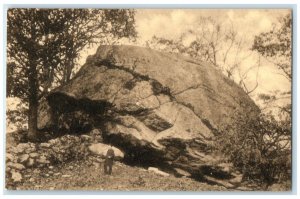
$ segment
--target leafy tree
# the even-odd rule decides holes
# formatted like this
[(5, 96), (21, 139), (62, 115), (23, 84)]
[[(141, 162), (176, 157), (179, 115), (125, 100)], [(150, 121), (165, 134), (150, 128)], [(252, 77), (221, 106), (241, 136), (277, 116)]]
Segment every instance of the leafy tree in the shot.
[(262, 33), (255, 37), (254, 42), (252, 46), (252, 50), (256, 51), (264, 57), (270, 62), (277, 66), (281, 71), (284, 76), (285, 76), (290, 82), (292, 78), (291, 65), (292, 50), (291, 45), (292, 45), (291, 41), (292, 35), (291, 36), (292, 26), (292, 19), (290, 13), (284, 17), (279, 19), (279, 26), (273, 25), (272, 30)]
[(97, 43), (105, 43), (123, 38), (132, 38), (136, 37), (134, 14), (135, 16), (135, 10), (119, 9), (112, 10), (88, 9), (9, 9), (7, 15), (7, 48), (8, 60), (7, 68), (8, 84), (7, 95), (18, 97), (29, 103), (28, 119), (29, 137), (35, 138), (37, 134), (37, 119), (38, 101), (53, 88), (70, 80), (73, 71), (80, 54), (85, 47)]
[[(271, 30), (267, 32), (264, 32), (256, 36), (255, 37), (252, 47), (252, 50), (257, 52), (262, 55), (265, 59), (276, 66), (281, 72), (280, 74), (287, 78), (290, 83), (292, 80), (292, 41), (292, 37), (291, 33), (292, 29), (292, 19), (290, 14), (278, 19), (278, 24), (273, 26)], [(273, 111), (278, 116), (277, 121), (284, 122), (286, 126), (291, 128), (291, 114), (292, 110), (291, 101), (291, 90), (287, 90), (282, 92), (275, 90), (268, 94), (261, 94), (257, 97), (262, 101), (263, 105), (263, 110), (267, 112)]]

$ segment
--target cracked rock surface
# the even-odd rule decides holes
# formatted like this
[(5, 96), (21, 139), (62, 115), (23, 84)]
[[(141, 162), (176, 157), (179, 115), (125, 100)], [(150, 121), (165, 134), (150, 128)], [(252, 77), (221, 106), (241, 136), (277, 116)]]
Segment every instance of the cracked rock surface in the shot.
[(100, 46), (95, 54), (88, 57), (86, 62), (75, 76), (69, 83), (54, 90), (41, 103), (39, 110), (38, 129), (46, 129), (61, 133), (88, 131), (95, 127), (100, 128), (103, 132), (104, 142), (112, 144), (122, 149), (127, 157), (150, 164), (164, 164), (176, 170), (183, 170), (193, 175), (203, 174), (215, 177), (232, 178), (229, 170), (217, 165), (223, 155), (215, 153), (212, 146), (213, 139), (221, 127), (230, 123), (230, 115), (238, 109), (242, 114), (245, 109), (252, 109), (254, 116), (258, 111), (256, 105), (235, 83), (225, 77), (215, 66), (178, 55), (174, 55), (158, 52), (150, 49), (132, 46)]

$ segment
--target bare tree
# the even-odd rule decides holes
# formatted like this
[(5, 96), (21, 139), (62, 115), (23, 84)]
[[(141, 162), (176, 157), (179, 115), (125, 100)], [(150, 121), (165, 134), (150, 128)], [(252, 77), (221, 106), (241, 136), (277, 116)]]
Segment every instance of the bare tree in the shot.
[[(228, 77), (232, 79), (242, 87), (248, 95), (251, 93), (258, 87), (257, 79), (259, 71), (260, 59), (255, 66), (251, 66), (242, 72), (241, 68), (243, 62), (253, 54), (244, 44), (245, 42), (245, 37), (239, 36), (237, 31), (234, 27), (233, 21), (225, 24), (216, 21), (210, 17), (201, 17), (195, 26), (196, 28), (186, 30), (178, 39), (169, 39), (153, 36), (151, 40), (146, 43), (148, 47), (162, 51), (185, 54), (199, 60), (208, 62), (221, 69), (222, 72)], [(248, 73), (252, 72), (256, 69), (256, 84), (250, 87), (247, 82), (247, 77)], [(184, 40), (193, 38), (191, 42), (186, 45)], [(242, 54), (242, 52), (247, 52), (247, 54)]]

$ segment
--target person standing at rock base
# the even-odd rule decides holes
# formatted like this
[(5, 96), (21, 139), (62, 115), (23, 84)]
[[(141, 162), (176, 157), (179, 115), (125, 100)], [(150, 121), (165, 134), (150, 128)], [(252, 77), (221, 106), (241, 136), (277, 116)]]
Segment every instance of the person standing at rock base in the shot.
[(115, 157), (114, 150), (111, 148), (110, 147), (107, 151), (104, 164), (104, 173), (107, 174), (111, 175), (112, 173), (112, 169), (114, 158)]

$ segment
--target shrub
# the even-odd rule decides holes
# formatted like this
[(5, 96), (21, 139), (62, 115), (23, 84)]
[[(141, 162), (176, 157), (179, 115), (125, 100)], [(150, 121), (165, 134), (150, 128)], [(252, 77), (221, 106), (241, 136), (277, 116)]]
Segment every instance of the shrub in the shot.
[(290, 179), (291, 167), (291, 123), (286, 121), (278, 121), (271, 115), (260, 114), (259, 117), (248, 117), (246, 120), (241, 117), (241, 113), (237, 113), (232, 116), (233, 123), (222, 130), (222, 131), (216, 140), (216, 147), (221, 151), (228, 156), (238, 170), (243, 173), (244, 179), (257, 181), (268, 186), (279, 180), (282, 181)]

